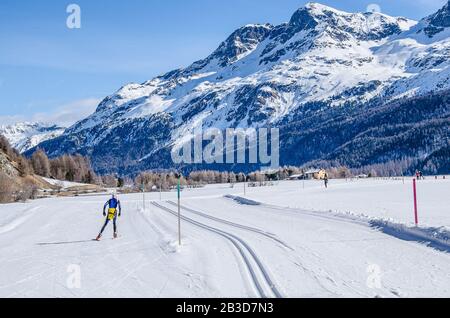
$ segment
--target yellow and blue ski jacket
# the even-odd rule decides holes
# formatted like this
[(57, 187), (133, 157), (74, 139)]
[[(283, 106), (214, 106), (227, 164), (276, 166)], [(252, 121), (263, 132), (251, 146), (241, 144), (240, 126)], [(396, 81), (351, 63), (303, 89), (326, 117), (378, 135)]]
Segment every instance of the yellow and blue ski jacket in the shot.
[(104, 206), (103, 212), (105, 215), (107, 206), (108, 208), (108, 214), (107, 216), (109, 220), (110, 220), (114, 219), (117, 215), (116, 216), (117, 209), (120, 217), (121, 213), (121, 206), (120, 201), (115, 198), (112, 198), (106, 202)]

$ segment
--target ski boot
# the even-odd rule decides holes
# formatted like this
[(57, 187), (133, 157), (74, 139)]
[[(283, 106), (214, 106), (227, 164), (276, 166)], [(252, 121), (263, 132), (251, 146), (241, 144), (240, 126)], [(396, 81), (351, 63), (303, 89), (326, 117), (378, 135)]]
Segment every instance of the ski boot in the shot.
[(116, 239), (118, 238), (118, 236), (116, 232), (113, 234), (113, 238)]
[(101, 237), (101, 234), (99, 234), (95, 240), (98, 241), (100, 241)]

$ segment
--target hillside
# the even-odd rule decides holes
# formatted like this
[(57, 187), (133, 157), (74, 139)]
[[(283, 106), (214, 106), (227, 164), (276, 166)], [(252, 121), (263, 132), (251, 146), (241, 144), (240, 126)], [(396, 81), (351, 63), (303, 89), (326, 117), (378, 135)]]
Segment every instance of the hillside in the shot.
[[(295, 12), (288, 22), (278, 25), (247, 25), (234, 31), (211, 55), (185, 68), (172, 71), (141, 84), (128, 84), (104, 99), (93, 114), (68, 128), (61, 136), (39, 144), (50, 156), (79, 153), (89, 156), (97, 173), (116, 172), (126, 175), (153, 168), (178, 168), (185, 170), (207, 166), (177, 166), (171, 161), (170, 150), (192, 140), (194, 127), (237, 128), (280, 127), (281, 142), (281, 164), (301, 165), (316, 161), (325, 161), (357, 167), (378, 164), (388, 164), (393, 160), (407, 160), (411, 163), (404, 171), (414, 170), (421, 162), (425, 168), (427, 157), (448, 146), (448, 104), (433, 104), (447, 99), (450, 82), (450, 28), (447, 22), (450, 16), (450, 4), (418, 22), (400, 17), (392, 17), (378, 13), (347, 13), (316, 3), (310, 3)], [(251, 171), (259, 165), (221, 165), (213, 168)], [(429, 167), (429, 172), (446, 170), (445, 162), (435, 162), (436, 167)], [(410, 116), (405, 116), (405, 112), (414, 111)]]
[(9, 147), (9, 145), (4, 143), (4, 140), (0, 140), (0, 203), (11, 202), (21, 200), (25, 200), (36, 197), (38, 189), (52, 189), (53, 187), (43, 179), (33, 174), (26, 159), (20, 155), (13, 149)]
[(17, 150), (22, 153), (36, 146), (40, 143), (47, 140), (52, 139), (59, 136), (63, 133), (65, 128), (61, 127), (57, 125), (41, 123), (20, 122), (13, 125), (0, 126), (0, 134), (7, 138), (10, 144)]

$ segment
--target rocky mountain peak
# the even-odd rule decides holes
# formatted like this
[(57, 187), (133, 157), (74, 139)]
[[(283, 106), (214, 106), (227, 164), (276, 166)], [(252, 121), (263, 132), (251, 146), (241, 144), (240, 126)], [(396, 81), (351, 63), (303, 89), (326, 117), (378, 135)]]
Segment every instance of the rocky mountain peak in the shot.
[(430, 37), (432, 37), (438, 33), (442, 32), (446, 28), (450, 27), (450, 1), (448, 1), (446, 5), (441, 9), (432, 15), (427, 18), (428, 24), (428, 25), (424, 30), (425, 33)]
[(60, 135), (64, 132), (65, 128), (61, 127), (57, 125), (48, 123), (32, 122), (20, 122), (15, 124), (10, 125), (0, 126), (0, 135), (2, 135), (9, 141), (12, 146), (21, 152), (26, 151), (31, 148), (46, 140), (54, 138)]
[[(330, 118), (338, 118), (350, 109), (364, 114), (364, 108), (384, 105), (392, 100), (423, 95), (449, 88), (448, 46), (444, 32), (430, 44), (416, 42), (418, 29), (428, 25), (427, 18), (414, 28), (416, 22), (405, 18), (393, 17), (378, 12), (348, 13), (316, 3), (310, 3), (296, 11), (288, 22), (275, 26), (268, 24), (250, 24), (237, 29), (208, 56), (184, 68), (174, 70), (141, 84), (129, 84), (104, 99), (95, 113), (66, 130), (62, 136), (39, 144), (51, 157), (66, 153), (79, 153), (91, 156), (97, 171), (109, 172), (118, 170), (131, 172), (163, 166), (171, 169), (170, 150), (173, 145), (185, 141), (193, 127), (201, 121), (205, 127), (216, 127), (222, 129), (233, 127), (289, 126), (296, 122), (302, 122), (301, 129), (315, 129)], [(448, 6), (428, 19), (436, 24), (445, 25)], [(308, 153), (308, 158), (295, 158), (295, 164), (320, 158), (333, 149), (328, 147), (323, 153)], [(299, 139), (296, 135), (283, 140), (293, 146)], [(307, 145), (307, 149), (315, 149), (316, 140)], [(377, 162), (378, 158), (368, 158), (365, 164)], [(114, 149), (113, 153), (104, 153), (104, 148)], [(336, 147), (346, 140), (336, 142)]]
[(240, 28), (233, 32), (219, 47), (213, 54), (213, 56), (218, 58), (220, 66), (224, 67), (233, 63), (245, 54), (250, 52), (262, 41), (268, 36), (273, 27), (271, 24), (251, 24)]
[(354, 38), (358, 40), (379, 40), (401, 32), (410, 27), (413, 23), (407, 19), (399, 17), (400, 18), (391, 17), (377, 12), (355, 13), (350, 13), (338, 10), (319, 3), (311, 2), (296, 11), (291, 18), (288, 24), (291, 34), (302, 31), (309, 31), (314, 29), (318, 32), (326, 32), (334, 38), (340, 41), (347, 40)]

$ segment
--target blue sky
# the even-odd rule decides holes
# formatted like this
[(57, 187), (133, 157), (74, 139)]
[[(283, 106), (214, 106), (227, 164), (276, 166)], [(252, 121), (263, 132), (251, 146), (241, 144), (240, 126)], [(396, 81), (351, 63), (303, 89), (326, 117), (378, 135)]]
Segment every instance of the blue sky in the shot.
[[(92, 112), (99, 101), (128, 82), (142, 82), (162, 73), (188, 64), (207, 55), (236, 28), (249, 23), (267, 23), (277, 24), (287, 21), (295, 10), (309, 1), (286, 0), (73, 0), (0, 0), (0, 125), (25, 120), (55, 121), (66, 125)], [(385, 14), (419, 19), (441, 8), (447, 0), (343, 0), (339, 1), (323, 0), (318, 2), (346, 11), (365, 11), (369, 4), (377, 3)], [(81, 7), (81, 29), (69, 29), (66, 25), (66, 7), (74, 2)]]

